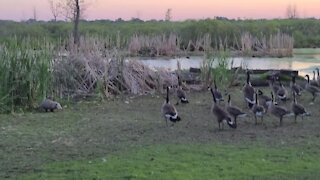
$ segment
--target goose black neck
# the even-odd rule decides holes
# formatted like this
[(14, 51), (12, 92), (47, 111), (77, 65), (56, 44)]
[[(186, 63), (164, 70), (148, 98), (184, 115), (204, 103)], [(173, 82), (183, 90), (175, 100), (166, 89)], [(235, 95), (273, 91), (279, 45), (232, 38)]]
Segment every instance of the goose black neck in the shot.
[(282, 83), (279, 77), (278, 81), (280, 86), (282, 86)]
[(258, 95), (259, 94), (255, 93), (255, 103), (258, 104)]
[(272, 92), (271, 93), (272, 104), (274, 101), (274, 96)]
[(214, 88), (217, 89), (216, 81), (214, 77)]
[(247, 84), (249, 84), (250, 80), (250, 74), (248, 70), (247, 75)]
[(309, 83), (310, 82), (310, 78), (308, 74), (304, 76), (307, 77), (307, 82)]
[(296, 95), (293, 91), (293, 101), (296, 105)]
[(313, 77), (315, 80), (315, 71), (313, 71)]
[(295, 78), (297, 77), (293, 76), (292, 77), (292, 82), (294, 85), (295, 82)]
[(178, 78), (178, 85), (181, 86), (181, 80), (179, 75), (177, 76)]
[(319, 77), (320, 75), (319, 68), (316, 68), (317, 72), (317, 76)]
[(211, 93), (213, 98), (214, 103), (216, 103), (216, 101), (214, 93), (212, 88), (210, 88)]
[(167, 90), (166, 99), (166, 103), (169, 103), (169, 87), (167, 87), (166, 92)]
[(231, 95), (229, 93), (228, 98), (228, 103), (230, 106), (231, 100)]

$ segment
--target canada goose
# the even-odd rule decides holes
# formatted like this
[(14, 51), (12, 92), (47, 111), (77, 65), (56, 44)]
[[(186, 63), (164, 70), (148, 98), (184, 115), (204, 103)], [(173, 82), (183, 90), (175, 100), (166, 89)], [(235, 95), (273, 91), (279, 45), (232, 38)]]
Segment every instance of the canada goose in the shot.
[(186, 104), (184, 103), (189, 103), (188, 99), (187, 99), (185, 91), (183, 90), (181, 84), (181, 80), (178, 74), (178, 86), (176, 91), (178, 99), (177, 103), (175, 104), (178, 105), (179, 103), (179, 99), (180, 101), (180, 102)]
[[(210, 90), (213, 98), (214, 104), (213, 102), (212, 111), (213, 113), (216, 117), (219, 125), (219, 129), (221, 129), (221, 123), (223, 123), (225, 121), (226, 121), (228, 125), (232, 128), (236, 128), (237, 126), (232, 120), (228, 113), (220, 107), (219, 106), (218, 104), (217, 106), (217, 102), (215, 96), (214, 91), (211, 87)], [(223, 128), (223, 124), (222, 124), (222, 128)]]
[(167, 121), (169, 120), (174, 123), (181, 120), (181, 119), (178, 115), (178, 113), (175, 107), (171, 104), (170, 105), (169, 98), (169, 87), (167, 87), (166, 90), (167, 91), (166, 94), (166, 100), (162, 106), (161, 111), (162, 114), (166, 121), (166, 125), (168, 126)]
[[(263, 123), (263, 114), (265, 113), (265, 109), (261, 104), (260, 106), (258, 99), (258, 95), (256, 91), (255, 93), (255, 103), (252, 109), (253, 115), (254, 113), (255, 121), (256, 126), (257, 124), (257, 116), (261, 117), (261, 123)], [(260, 92), (262, 92), (261, 90)]]
[(280, 122), (280, 126), (282, 126), (282, 121), (283, 117), (288, 116), (289, 116), (290, 112), (284, 107), (280, 106), (274, 104), (274, 97), (273, 92), (271, 92), (272, 102), (269, 106), (268, 110), (269, 110), (271, 114), (279, 118)]
[(279, 83), (279, 87), (276, 93), (278, 98), (283, 101), (286, 101), (287, 99), (287, 94), (288, 94), (286, 89), (282, 83), (281, 82), (280, 78), (278, 79)]
[(46, 99), (43, 101), (42, 102), (39, 107), (39, 108), (44, 109), (47, 113), (48, 111), (49, 109), (51, 112), (55, 112), (53, 111), (57, 109), (62, 109), (62, 105), (61, 107), (60, 103), (57, 102), (47, 98), (48, 99)]
[(317, 74), (317, 79), (319, 86), (320, 84), (320, 71), (318, 67), (316, 68)]
[(296, 95), (301, 96), (302, 87), (298, 84), (296, 84), (296, 80), (295, 82), (296, 76), (293, 75), (292, 78), (292, 82), (290, 84), (291, 89), (292, 93), (294, 93)]
[[(217, 85), (215, 78), (214, 79), (214, 90), (213, 91), (216, 101), (218, 101), (219, 104), (221, 101), (224, 101), (222, 94), (218, 88)], [(212, 90), (211, 87), (210, 89)]]
[(310, 78), (308, 74), (304, 76), (307, 77), (307, 82), (305, 86), (305, 89), (312, 94), (313, 97), (312, 102), (314, 102), (317, 95), (318, 97), (320, 94), (320, 89), (317, 87), (310, 84)]
[(307, 116), (311, 114), (307, 112), (306, 112), (305, 108), (300, 104), (298, 104), (296, 100), (296, 96), (294, 92), (293, 95), (293, 101), (291, 107), (292, 112), (294, 113), (295, 119), (295, 124), (296, 122), (297, 116), (301, 115), (302, 120), (304, 116)]
[(240, 109), (240, 108), (236, 106), (232, 106), (231, 103), (231, 96), (232, 95), (228, 94), (228, 104), (226, 105), (226, 109), (228, 113), (232, 116), (233, 116), (234, 120), (234, 122), (237, 126), (237, 117), (245, 117), (247, 114)]
[(311, 81), (310, 79), (310, 84), (316, 87), (319, 87), (319, 84), (315, 76), (315, 71), (313, 71), (313, 77)]
[[(279, 77), (272, 76), (271, 79), (271, 81), (269, 81), (269, 86), (271, 89), (273, 93), (273, 94), (277, 94), (278, 91), (280, 87), (279, 85), (275, 84), (275, 80)], [(277, 104), (278, 104), (276, 99), (274, 99), (274, 103)]]
[(246, 103), (250, 110), (252, 108), (255, 102), (254, 99), (254, 89), (251, 84), (250, 81), (250, 73), (251, 72), (247, 71), (247, 78), (246, 83), (243, 88), (243, 92), (244, 98)]
[(258, 89), (258, 94), (259, 102), (264, 108), (266, 112), (269, 106), (269, 104), (273, 103), (272, 102), (272, 101), (271, 97), (268, 96), (263, 94), (262, 90)]

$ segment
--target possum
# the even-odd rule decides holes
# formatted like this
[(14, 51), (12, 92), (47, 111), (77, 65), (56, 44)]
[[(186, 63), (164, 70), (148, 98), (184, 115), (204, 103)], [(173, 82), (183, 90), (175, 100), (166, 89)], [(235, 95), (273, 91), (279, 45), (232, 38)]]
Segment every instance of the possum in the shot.
[(49, 99), (45, 99), (40, 105), (40, 109), (44, 109), (47, 113), (49, 109), (52, 113), (55, 109), (62, 109), (62, 105), (61, 107), (60, 103), (57, 102)]

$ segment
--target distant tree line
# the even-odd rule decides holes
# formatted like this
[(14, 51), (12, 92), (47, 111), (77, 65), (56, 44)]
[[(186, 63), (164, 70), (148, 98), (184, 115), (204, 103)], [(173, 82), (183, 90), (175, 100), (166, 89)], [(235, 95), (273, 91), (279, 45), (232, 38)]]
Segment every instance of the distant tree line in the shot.
[[(293, 18), (268, 20), (264, 19), (254, 20), (229, 19), (222, 17), (218, 17), (214, 19), (196, 20), (189, 20), (176, 22), (174, 21), (169, 21), (170, 17), (170, 10), (167, 11), (167, 21), (163, 20), (154, 20), (144, 21), (135, 17), (129, 21), (125, 21), (120, 18), (114, 21), (110, 20), (100, 20), (92, 21), (80, 20), (79, 31), (80, 35), (100, 36), (104, 36), (114, 40), (120, 35), (122, 40), (121, 42), (124, 47), (128, 41), (133, 35), (153, 35), (174, 33), (179, 36), (182, 45), (187, 45), (190, 40), (195, 41), (199, 37), (209, 33), (213, 42), (217, 41), (222, 38), (227, 40), (230, 44), (234, 42), (234, 39), (239, 39), (242, 33), (248, 32), (257, 37), (262, 36), (269, 36), (278, 32), (285, 33), (294, 37), (294, 48), (309, 48), (320, 47), (320, 20), (311, 18), (307, 19), (297, 19)], [(0, 42), (9, 39), (13, 36), (20, 37), (29, 37), (34, 38), (45, 37), (55, 42), (70, 37), (74, 30), (73, 22), (59, 21), (27, 21), (23, 22), (5, 21), (0, 21)]]

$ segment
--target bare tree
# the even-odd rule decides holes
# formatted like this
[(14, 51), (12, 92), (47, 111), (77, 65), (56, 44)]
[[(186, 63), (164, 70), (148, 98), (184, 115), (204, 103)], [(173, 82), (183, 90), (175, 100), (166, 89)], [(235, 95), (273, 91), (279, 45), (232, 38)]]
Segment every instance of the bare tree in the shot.
[(36, 21), (37, 21), (37, 14), (36, 7), (33, 7), (33, 20)]
[(168, 9), (167, 10), (165, 16), (165, 21), (171, 21), (172, 17), (171, 12), (172, 14), (172, 9), (170, 8)]
[(290, 19), (294, 19), (298, 18), (298, 11), (296, 7), (296, 5), (288, 5), (286, 11), (286, 17)]
[(57, 21), (57, 19), (61, 12), (61, 4), (59, 0), (48, 0), (50, 7), (50, 9), (54, 19), (54, 21)]
[(62, 1), (60, 0), (60, 6), (64, 15), (67, 20), (71, 20), (73, 23), (74, 24), (73, 31), (74, 44), (78, 44), (79, 40), (79, 22), (81, 15), (81, 14), (84, 10), (84, 0), (66, 0)]

